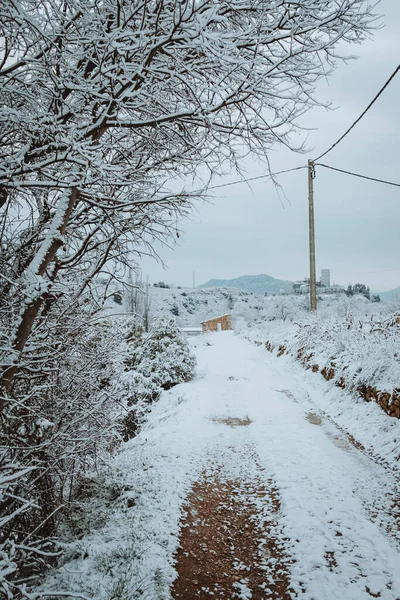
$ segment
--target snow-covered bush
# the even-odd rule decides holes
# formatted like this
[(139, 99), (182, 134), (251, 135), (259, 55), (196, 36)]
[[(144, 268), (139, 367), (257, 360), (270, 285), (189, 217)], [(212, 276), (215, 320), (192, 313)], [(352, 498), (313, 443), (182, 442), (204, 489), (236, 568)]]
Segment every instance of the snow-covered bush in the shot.
[(60, 524), (68, 522), (75, 511), (88, 480), (121, 439), (118, 422), (123, 411), (115, 383), (115, 373), (120, 371), (123, 358), (126, 322), (107, 319), (87, 319), (88, 301), (70, 308), (66, 314), (67, 299), (56, 308), (52, 308), (33, 337), (25, 358), (28, 377), (22, 372), (15, 377), (12, 397), (3, 416), (0, 442), (5, 454), (0, 459), (0, 512), (3, 517), (0, 544), (0, 596), (4, 593), (6, 598), (19, 597), (26, 581), (33, 582), (59, 554), (58, 544), (61, 537)]
[(126, 369), (122, 379), (122, 384), (125, 388), (125, 396), (128, 409), (128, 414), (123, 418), (124, 438), (128, 439), (133, 436), (144, 419), (153, 401), (158, 398), (162, 390), (167, 390), (175, 385), (188, 381), (193, 377), (196, 363), (194, 355), (190, 351), (186, 339), (171, 318), (161, 317), (154, 322), (150, 332), (131, 342), (126, 363)]
[(142, 337), (134, 346), (129, 354), (127, 364), (130, 368), (138, 371), (146, 377), (150, 378), (159, 385), (162, 389), (166, 390), (177, 384), (190, 380), (194, 376), (195, 358), (190, 352), (186, 339), (173, 319), (163, 317), (158, 319), (153, 323), (150, 333)]
[(381, 320), (375, 316), (354, 318), (353, 314), (344, 319), (332, 315), (328, 318), (318, 317), (308, 319), (301, 325), (289, 344), (293, 350), (303, 348), (303, 355), (311, 355), (312, 362), (318, 365), (319, 370), (334, 368), (334, 382), (340, 382), (342, 378), (351, 387), (356, 388), (362, 385), (374, 386), (383, 391), (391, 391), (396, 388), (400, 387), (400, 358), (399, 354), (400, 346), (400, 327), (396, 324), (395, 316)]
[(279, 353), (287, 352), (294, 357), (301, 360), (305, 366), (320, 372), (328, 379), (340, 386), (357, 391), (368, 400), (376, 400), (384, 410), (393, 416), (398, 416), (397, 398), (400, 385), (400, 328), (397, 312), (392, 312), (393, 306), (372, 302), (361, 296), (342, 296), (323, 300), (319, 303), (317, 314), (297, 312), (295, 321), (288, 319), (258, 322), (256, 328), (250, 323), (245, 334), (252, 339), (267, 343), (269, 349), (274, 349)]

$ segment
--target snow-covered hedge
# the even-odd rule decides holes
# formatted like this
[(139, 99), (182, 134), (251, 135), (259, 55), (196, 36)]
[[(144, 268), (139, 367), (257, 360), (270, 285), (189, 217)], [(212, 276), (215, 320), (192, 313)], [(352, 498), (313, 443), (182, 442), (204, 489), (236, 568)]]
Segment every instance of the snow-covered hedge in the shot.
[(65, 303), (48, 314), (35, 338), (35, 343), (28, 347), (27, 364), (38, 365), (15, 378), (12, 395), (3, 414), (0, 441), (0, 593), (1, 598), (25, 598), (25, 587), (35, 583), (60, 554), (59, 542), (63, 535), (61, 529), (67, 522), (72, 529), (71, 519), (90, 483), (90, 479), (121, 439), (118, 425), (123, 411), (113, 379), (121, 369), (121, 348), (126, 329), (126, 322), (90, 317), (88, 302), (74, 308)]
[(186, 339), (178, 328), (174, 320), (166, 317), (161, 317), (154, 322), (150, 332), (128, 342), (128, 357), (125, 362), (127, 368), (121, 378), (123, 393), (127, 405), (128, 413), (123, 419), (124, 439), (128, 439), (135, 435), (138, 427), (143, 422), (152, 402), (158, 398), (162, 390), (167, 390), (175, 385), (188, 381), (193, 377), (196, 363), (194, 355), (190, 351)]

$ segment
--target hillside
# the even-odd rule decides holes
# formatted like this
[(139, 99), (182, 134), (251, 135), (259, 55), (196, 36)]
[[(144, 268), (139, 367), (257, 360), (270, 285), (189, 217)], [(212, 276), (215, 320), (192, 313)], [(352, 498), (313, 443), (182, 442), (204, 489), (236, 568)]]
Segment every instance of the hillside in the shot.
[(390, 300), (400, 296), (400, 287), (394, 289), (379, 293), (381, 300)]
[(243, 290), (251, 293), (264, 295), (265, 293), (270, 294), (280, 293), (281, 291), (286, 289), (286, 281), (274, 278), (274, 277), (264, 274), (251, 276), (247, 275), (228, 280), (218, 279), (212, 279), (197, 287), (202, 288), (231, 288)]
[(229, 312), (236, 316), (250, 317), (253, 313), (262, 314), (268, 298), (263, 298), (242, 290), (229, 289), (173, 289), (151, 288), (151, 306), (150, 310), (152, 318), (162, 315), (174, 315), (179, 326), (199, 326), (202, 321)]

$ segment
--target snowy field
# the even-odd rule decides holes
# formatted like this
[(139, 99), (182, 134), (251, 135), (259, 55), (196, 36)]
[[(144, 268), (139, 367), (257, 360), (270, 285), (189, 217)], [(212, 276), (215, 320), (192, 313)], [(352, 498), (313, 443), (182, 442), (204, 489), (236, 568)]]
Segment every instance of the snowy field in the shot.
[[(174, 559), (178, 546), (185, 499), (201, 473), (216, 461), (225, 468), (225, 477), (251, 481), (258, 463), (267, 485), (272, 481), (279, 494), (280, 510), (276, 518), (283, 552), (290, 562), (290, 597), (305, 600), (366, 600), (372, 597), (393, 600), (400, 598), (400, 542), (393, 503), (398, 483), (397, 464), (400, 435), (400, 421), (388, 417), (375, 405), (365, 405), (311, 373), (307, 373), (289, 357), (278, 358), (231, 331), (194, 338), (191, 342), (198, 359), (197, 375), (193, 381), (179, 385), (161, 395), (138, 436), (124, 445), (104, 480), (103, 495), (88, 502), (88, 534), (68, 546), (66, 562), (45, 583), (42, 589), (59, 599), (66, 590), (72, 598), (168, 600), (176, 573)], [(231, 598), (251, 598), (251, 591), (244, 581), (232, 591)], [(249, 420), (247, 428), (227, 427), (222, 421), (229, 418)], [(365, 450), (355, 447), (346, 430), (364, 445)], [(270, 587), (275, 584), (268, 575), (268, 561), (263, 565)]]

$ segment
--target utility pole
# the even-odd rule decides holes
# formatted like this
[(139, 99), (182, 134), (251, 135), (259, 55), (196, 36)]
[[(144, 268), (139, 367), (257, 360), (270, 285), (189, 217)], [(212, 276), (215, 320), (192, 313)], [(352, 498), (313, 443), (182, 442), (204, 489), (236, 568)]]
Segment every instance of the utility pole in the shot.
[(310, 308), (311, 312), (315, 312), (317, 308), (316, 281), (315, 243), (314, 214), (314, 198), (313, 181), (315, 177), (315, 166), (313, 161), (309, 160), (308, 163), (308, 189), (309, 211), (309, 241), (310, 263)]
[(193, 289), (195, 289), (195, 271), (193, 271)]

